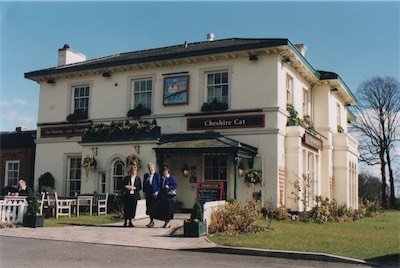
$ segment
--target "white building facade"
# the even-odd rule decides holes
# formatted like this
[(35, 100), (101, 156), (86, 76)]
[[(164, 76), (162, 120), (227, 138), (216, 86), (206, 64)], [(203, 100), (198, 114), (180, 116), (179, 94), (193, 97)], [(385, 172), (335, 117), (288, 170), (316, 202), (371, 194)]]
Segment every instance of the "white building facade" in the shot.
[[(138, 173), (142, 179), (148, 162), (154, 162), (159, 170), (162, 165), (168, 164), (179, 185), (177, 199), (187, 208), (191, 208), (196, 197), (198, 183), (206, 181), (221, 182), (224, 186), (222, 199), (236, 199), (240, 202), (253, 198), (260, 199), (262, 207), (271, 203), (274, 207), (285, 206), (295, 212), (314, 205), (313, 196), (321, 196), (358, 209), (358, 159), (357, 142), (347, 131), (347, 122), (353, 118), (346, 107), (356, 103), (355, 98), (340, 76), (335, 73), (315, 70), (305, 59), (305, 45), (294, 45), (287, 39), (242, 39), (235, 38), (191, 43), (127, 53), (91, 60), (65, 46), (59, 50), (59, 62), (57, 67), (25, 73), (25, 77), (37, 82), (40, 86), (35, 175), (35, 181), (45, 172), (51, 172), (56, 179), (56, 190), (64, 195), (99, 192), (118, 193), (121, 178), (126, 174), (126, 157), (133, 154), (140, 159), (142, 167)], [(253, 170), (261, 171), (263, 183), (251, 185), (245, 182), (245, 174)], [(98, 165), (87, 173), (82, 167), (86, 155), (93, 155)], [(289, 124), (288, 103), (297, 111), (297, 123)], [(129, 116), (138, 105), (145, 109), (135, 117)], [(303, 122), (313, 123), (312, 129)]]

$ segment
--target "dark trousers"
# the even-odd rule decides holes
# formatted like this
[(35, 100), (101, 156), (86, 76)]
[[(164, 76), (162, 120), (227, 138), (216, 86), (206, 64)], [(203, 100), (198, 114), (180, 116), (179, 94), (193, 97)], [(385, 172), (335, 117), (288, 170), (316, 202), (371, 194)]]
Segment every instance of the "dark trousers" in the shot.
[(132, 220), (134, 217), (135, 219), (136, 209), (138, 200), (134, 198), (134, 195), (130, 194), (124, 196), (124, 219), (127, 220)]

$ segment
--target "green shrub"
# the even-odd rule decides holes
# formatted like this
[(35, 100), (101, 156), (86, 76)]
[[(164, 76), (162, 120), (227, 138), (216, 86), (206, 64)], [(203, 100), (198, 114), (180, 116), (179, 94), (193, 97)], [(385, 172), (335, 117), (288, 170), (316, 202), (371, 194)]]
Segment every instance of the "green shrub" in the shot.
[(256, 221), (262, 217), (258, 208), (258, 203), (253, 200), (249, 200), (243, 208), (236, 202), (228, 202), (214, 210), (211, 215), (211, 222), (208, 228), (209, 234), (220, 233), (225, 233), (229, 235), (235, 235), (245, 233), (255, 233), (264, 230), (265, 228), (254, 225)]
[(197, 202), (195, 202), (192, 209), (191, 214), (191, 216), (190, 220), (193, 221), (199, 222), (203, 220), (203, 215), (202, 206)]

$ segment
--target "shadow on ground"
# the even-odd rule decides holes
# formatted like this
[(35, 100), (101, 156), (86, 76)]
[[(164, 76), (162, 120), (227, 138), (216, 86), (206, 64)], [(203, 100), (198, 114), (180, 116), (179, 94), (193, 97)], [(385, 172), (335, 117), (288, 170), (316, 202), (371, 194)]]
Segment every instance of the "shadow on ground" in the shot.
[(387, 255), (369, 259), (368, 259), (364, 261), (380, 264), (387, 267), (400, 267), (400, 254), (394, 254), (390, 255)]

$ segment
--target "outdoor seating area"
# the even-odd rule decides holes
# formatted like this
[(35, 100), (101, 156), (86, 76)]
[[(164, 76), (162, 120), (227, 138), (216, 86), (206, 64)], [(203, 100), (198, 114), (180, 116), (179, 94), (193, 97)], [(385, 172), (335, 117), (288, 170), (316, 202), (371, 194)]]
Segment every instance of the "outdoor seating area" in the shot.
[[(35, 194), (39, 205), (39, 214), (57, 218), (61, 216), (66, 216), (70, 217), (74, 215), (78, 218), (81, 213), (89, 213), (89, 215), (97, 214), (98, 215), (108, 215), (108, 203), (109, 195), (108, 193), (100, 194), (82, 194), (74, 196), (61, 196), (56, 192), (43, 192), (39, 194)], [(28, 202), (26, 196), (16, 196), (8, 195), (0, 197), (0, 222), (17, 224), (23, 222), (23, 215), (27, 212)]]

